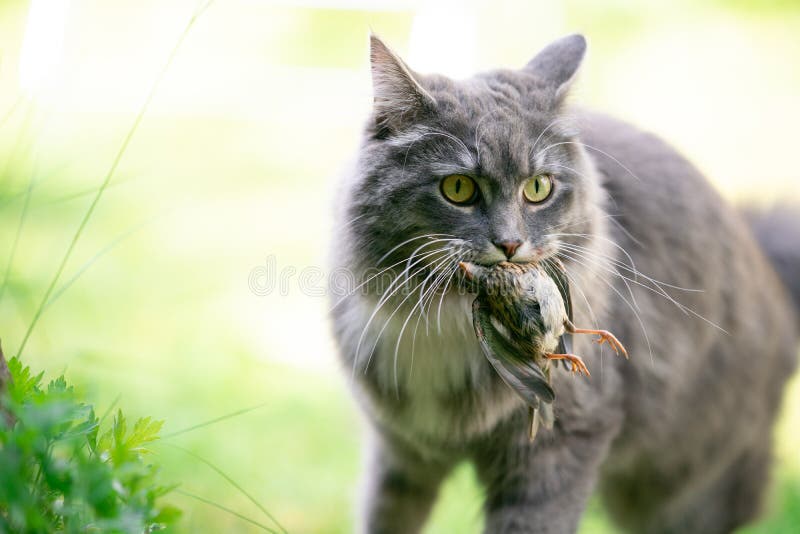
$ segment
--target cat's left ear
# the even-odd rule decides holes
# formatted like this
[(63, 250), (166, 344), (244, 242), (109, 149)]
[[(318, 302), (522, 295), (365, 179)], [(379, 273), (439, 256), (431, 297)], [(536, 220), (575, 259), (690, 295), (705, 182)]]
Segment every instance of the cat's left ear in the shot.
[(370, 56), (374, 95), (374, 109), (376, 125), (379, 129), (387, 129), (391, 131), (398, 131), (412, 124), (426, 114), (435, 109), (436, 101), (424, 87), (420, 84), (415, 75), (402, 59), (398, 56), (374, 34), (370, 34)]
[(534, 74), (555, 92), (555, 96), (558, 101), (564, 97), (580, 66), (585, 55), (587, 45), (585, 37), (579, 34), (574, 34), (557, 40), (548, 45), (525, 66), (524, 70)]

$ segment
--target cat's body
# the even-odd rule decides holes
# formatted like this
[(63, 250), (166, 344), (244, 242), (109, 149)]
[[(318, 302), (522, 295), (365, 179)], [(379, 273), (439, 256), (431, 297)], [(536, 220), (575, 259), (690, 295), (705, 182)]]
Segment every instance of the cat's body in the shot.
[[(380, 297), (357, 291), (336, 306), (334, 324), (342, 358), (372, 427), (362, 523), (365, 532), (417, 532), (424, 521), (442, 479), (458, 461), (471, 460), (486, 491), (487, 532), (574, 532), (590, 493), (598, 487), (614, 518), (634, 532), (726, 532), (754, 515), (768, 474), (772, 427), (785, 380), (794, 368), (798, 321), (789, 295), (738, 213), (723, 202), (691, 165), (655, 137), (600, 115), (573, 111), (578, 134), (559, 126), (564, 88), (583, 56), (582, 42), (573, 37), (556, 43), (534, 59), (526, 72), (497, 71), (463, 82), (414, 75), (378, 41), (373, 41), (373, 70), (376, 80), (376, 110), (355, 171), (345, 180), (334, 263), (357, 274), (426, 252), (414, 250), (425, 241), (402, 242), (424, 234), (452, 234), (441, 242), (461, 258), (488, 264), (506, 259), (490, 243), (518, 235), (524, 243), (510, 261), (527, 261), (559, 252), (571, 276), (575, 323), (608, 326), (627, 347), (631, 361), (616, 358), (584, 338), (574, 338), (574, 352), (593, 362), (592, 379), (577, 379), (560, 369), (553, 369), (556, 426), (528, 443), (525, 404), (501, 381), (483, 356), (470, 322), (471, 296), (448, 291), (440, 301), (439, 293), (415, 334), (417, 296), (389, 298), (373, 316)], [(425, 176), (472, 166), (485, 199), (465, 208), (440, 203)], [(552, 198), (542, 205), (518, 204), (516, 179), (544, 170), (563, 174)], [(448, 260), (436, 276), (435, 254), (429, 257), (434, 281), (447, 279)], [(686, 291), (648, 282), (640, 273), (674, 286), (703, 290)]]

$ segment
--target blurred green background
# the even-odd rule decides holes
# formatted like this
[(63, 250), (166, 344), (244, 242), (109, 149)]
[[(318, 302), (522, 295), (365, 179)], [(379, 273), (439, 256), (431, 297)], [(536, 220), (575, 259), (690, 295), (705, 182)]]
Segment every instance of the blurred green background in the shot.
[[(367, 33), (371, 28), (395, 47), (415, 69), (464, 76), (480, 68), (522, 66), (544, 43), (577, 30), (588, 36), (591, 49), (574, 100), (613, 113), (662, 135), (690, 157), (731, 201), (762, 205), (799, 197), (800, 166), (796, 165), (796, 126), (800, 119), (800, 3), (791, 0), (490, 2), (218, 0), (203, 12), (168, 69), (107, 190), (103, 194), (22, 355), (26, 363), (51, 375), (64, 371), (102, 409), (117, 399), (128, 414), (166, 418), (165, 434), (251, 407), (257, 408), (166, 440), (201, 454), (251, 493), (293, 533), (339, 533), (353, 530), (361, 423), (338, 370), (327, 322), (323, 281), (298, 276), (326, 266), (336, 175), (353, 155), (371, 99), (367, 63)], [(149, 90), (198, 4), (192, 0), (0, 0), (0, 333), (7, 356), (16, 354), (40, 301)], [(762, 522), (746, 531), (753, 533), (797, 532), (800, 519), (800, 383), (793, 381), (778, 430), (774, 490)], [(181, 482), (184, 489), (264, 522), (260, 511), (208, 466), (172, 447), (156, 446), (167, 479)], [(426, 533), (480, 532), (481, 493), (465, 465), (449, 479)], [(253, 526), (216, 508), (174, 494), (170, 499), (186, 510), (182, 528), (187, 532), (256, 532)], [(267, 295), (251, 291), (251, 274), (271, 267), (293, 275)], [(598, 503), (592, 504), (581, 533), (612, 532)]]

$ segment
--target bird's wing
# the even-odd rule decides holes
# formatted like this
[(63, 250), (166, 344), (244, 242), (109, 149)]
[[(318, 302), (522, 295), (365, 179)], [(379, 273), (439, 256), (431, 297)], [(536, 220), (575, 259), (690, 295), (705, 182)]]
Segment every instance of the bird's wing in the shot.
[[(572, 323), (573, 319), (571, 295), (566, 270), (563, 264), (560, 260), (555, 258), (541, 263), (542, 267), (548, 275), (555, 283), (563, 300), (568, 320)], [(557, 349), (561, 354), (568, 354), (572, 352), (572, 336), (569, 332), (565, 332), (565, 334), (560, 337)]]
[(476, 298), (473, 304), (473, 324), (484, 354), (501, 378), (529, 405), (535, 408), (539, 406), (539, 400), (549, 403), (554, 400), (554, 392), (542, 370), (535, 362), (532, 356), (525, 357), (499, 332), (491, 322), (489, 314)]

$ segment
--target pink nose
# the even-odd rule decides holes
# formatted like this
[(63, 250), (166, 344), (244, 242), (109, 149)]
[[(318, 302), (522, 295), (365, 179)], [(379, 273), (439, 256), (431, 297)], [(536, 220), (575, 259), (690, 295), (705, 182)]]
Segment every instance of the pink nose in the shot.
[(505, 241), (494, 241), (493, 243), (499, 248), (504, 251), (506, 257), (510, 259), (515, 253), (522, 244), (522, 240), (509, 240)]

